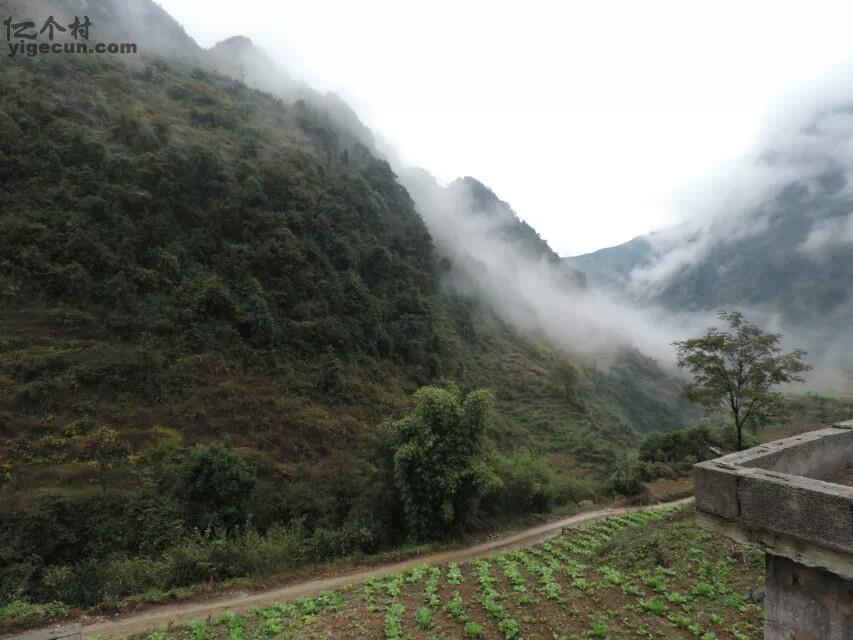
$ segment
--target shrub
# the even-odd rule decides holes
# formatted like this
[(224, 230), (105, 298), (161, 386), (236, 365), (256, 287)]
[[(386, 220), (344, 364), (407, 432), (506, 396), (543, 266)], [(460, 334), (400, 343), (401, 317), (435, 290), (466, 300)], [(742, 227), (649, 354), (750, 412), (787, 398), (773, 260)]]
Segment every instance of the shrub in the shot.
[(607, 480), (606, 485), (607, 489), (613, 494), (628, 497), (632, 497), (641, 496), (647, 492), (643, 483), (640, 464), (636, 459), (626, 454), (621, 454), (615, 461), (613, 471)]
[(183, 471), (184, 488), (187, 496), (190, 522), (201, 529), (223, 527), (229, 531), (238, 526), (244, 525), (247, 519), (249, 500), (255, 484), (255, 472), (251, 465), (235, 452), (222, 445), (216, 444), (208, 446), (198, 444), (192, 451)]
[(555, 500), (557, 504), (562, 505), (573, 503), (577, 504), (585, 500), (594, 501), (598, 498), (599, 490), (595, 482), (586, 479), (578, 478), (558, 477), (556, 482), (555, 491)]
[(160, 587), (170, 581), (170, 576), (164, 572), (169, 568), (167, 563), (153, 561), (146, 557), (117, 557), (105, 561), (102, 566), (100, 584), (100, 598), (107, 600), (116, 601), (128, 595), (143, 593)]
[(484, 500), (484, 508), (494, 513), (528, 513), (532, 512), (547, 513), (552, 509), (556, 496), (556, 479), (554, 473), (543, 459), (526, 450), (499, 457), (493, 462), (493, 469), (499, 481), (491, 493)]
[[(716, 456), (714, 449), (724, 450), (736, 450), (737, 433), (732, 426), (712, 427), (704, 424), (691, 428), (654, 432), (645, 436), (641, 442), (639, 457), (643, 464), (643, 474), (648, 481), (663, 477), (673, 477), (689, 473), (693, 464)], [(743, 433), (745, 447), (755, 446), (758, 442), (757, 437), (750, 433)]]
[(359, 551), (367, 552), (375, 546), (376, 541), (373, 531), (367, 526), (357, 520), (346, 522), (342, 528), (334, 529), (319, 528), (315, 530), (307, 542), (310, 558), (318, 560), (344, 556)]
[(51, 602), (43, 604), (32, 604), (18, 599), (7, 604), (0, 606), (0, 623), (9, 622), (13, 621), (18, 622), (42, 620), (46, 620), (65, 616), (71, 613), (69, 607), (60, 602)]

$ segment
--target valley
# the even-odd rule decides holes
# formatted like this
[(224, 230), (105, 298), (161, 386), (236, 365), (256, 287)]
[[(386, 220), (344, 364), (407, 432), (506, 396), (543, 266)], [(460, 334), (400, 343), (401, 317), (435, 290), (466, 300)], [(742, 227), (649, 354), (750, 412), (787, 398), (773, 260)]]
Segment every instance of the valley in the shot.
[[(853, 307), (848, 145), (853, 136), (849, 106), (822, 107), (765, 137), (754, 161), (712, 191), (681, 223), (585, 255), (565, 257), (497, 183), (411, 165), (340, 96), (302, 81), (299, 71), (241, 34), (201, 46), (163, 6), (151, 0), (0, 0), (0, 12), (14, 21), (51, 16), (68, 25), (83, 10), (92, 21), (92, 42), (134, 42), (138, 52), (112, 55), (24, 55), (0, 57), (0, 443), (0, 634), (78, 620), (91, 640), (583, 639), (756, 640), (762, 637), (762, 553), (698, 528), (691, 503), (695, 463), (853, 417), (853, 360), (848, 328)], [(523, 160), (533, 182), (589, 193), (569, 172), (533, 157)], [(577, 229), (602, 222), (556, 198), (544, 209)], [(499, 130), (489, 138), (490, 155), (508, 158), (517, 152)]]

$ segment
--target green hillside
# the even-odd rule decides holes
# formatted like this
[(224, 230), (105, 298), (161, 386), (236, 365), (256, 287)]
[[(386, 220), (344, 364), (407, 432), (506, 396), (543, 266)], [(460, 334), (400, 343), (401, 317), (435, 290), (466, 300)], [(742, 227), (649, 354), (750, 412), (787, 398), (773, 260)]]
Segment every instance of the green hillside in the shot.
[[(5, 57), (0, 65), (0, 178), (0, 531), (0, 603), (54, 601), (74, 606), (116, 602), (146, 590), (179, 588), (251, 573), (235, 557), (224, 572), (208, 571), (212, 555), (289, 535), (304, 545), (284, 568), (357, 552), (376, 552), (407, 540), (380, 425), (405, 410), (418, 387), (453, 380), (462, 390), (489, 387), (496, 399), (484, 451), (499, 481), (469, 526), (484, 529), (498, 520), (598, 497), (616, 452), (636, 445), (640, 432), (682, 426), (695, 416), (678, 396), (679, 385), (642, 354), (624, 350), (606, 371), (507, 325), (487, 305), (441, 286), (453, 263), (437, 248), (408, 193), (387, 164), (346, 125), (356, 116), (331, 100), (285, 100), (186, 59), (202, 55), (188, 41), (177, 58), (86, 56)], [(149, 575), (146, 568), (165, 558), (177, 569), (168, 576)], [(550, 252), (531, 228), (524, 227), (521, 237)], [(201, 516), (208, 507), (217, 510), (219, 531)], [(103, 21), (109, 19), (111, 2), (94, 3)], [(169, 18), (152, 8), (153, 21)]]

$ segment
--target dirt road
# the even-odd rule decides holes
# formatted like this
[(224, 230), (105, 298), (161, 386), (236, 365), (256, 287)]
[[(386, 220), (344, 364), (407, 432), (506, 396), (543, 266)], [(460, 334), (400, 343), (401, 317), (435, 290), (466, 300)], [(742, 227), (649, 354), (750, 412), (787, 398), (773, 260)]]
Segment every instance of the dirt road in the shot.
[(572, 528), (626, 512), (687, 504), (693, 498), (686, 498), (680, 500), (647, 507), (633, 508), (610, 508), (576, 515), (514, 533), (465, 548), (413, 557), (404, 561), (375, 566), (367, 569), (304, 581), (263, 591), (230, 593), (218, 598), (155, 607), (133, 614), (83, 623), (82, 631), (83, 637), (99, 636), (104, 640), (119, 638), (167, 627), (171, 623), (182, 623), (194, 619), (204, 619), (217, 616), (226, 610), (241, 612), (255, 606), (266, 606), (304, 596), (313, 596), (322, 591), (339, 589), (346, 585), (359, 583), (370, 577), (398, 571), (427, 563), (434, 564), (476, 559), (499, 551), (542, 542), (558, 535), (563, 528)]

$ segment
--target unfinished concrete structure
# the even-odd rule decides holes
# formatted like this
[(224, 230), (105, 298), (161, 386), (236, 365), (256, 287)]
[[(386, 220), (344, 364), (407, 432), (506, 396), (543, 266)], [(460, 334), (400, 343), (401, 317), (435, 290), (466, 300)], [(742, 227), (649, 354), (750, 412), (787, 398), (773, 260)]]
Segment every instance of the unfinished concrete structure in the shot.
[(766, 551), (765, 640), (853, 640), (853, 487), (851, 481), (853, 465), (853, 420), (824, 429), (777, 441), (696, 465), (694, 470), (697, 519), (701, 525), (739, 541), (760, 546)]

